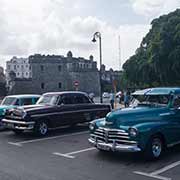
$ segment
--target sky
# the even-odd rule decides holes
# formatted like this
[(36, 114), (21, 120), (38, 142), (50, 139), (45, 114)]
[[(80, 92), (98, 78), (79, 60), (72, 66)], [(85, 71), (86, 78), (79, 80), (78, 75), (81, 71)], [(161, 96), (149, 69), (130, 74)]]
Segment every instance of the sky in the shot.
[(14, 56), (21, 57), (27, 57), (30, 55), (39, 53), (44, 54), (56, 54), (66, 56), (68, 51), (71, 50), (74, 57), (82, 57), (89, 58), (90, 55), (93, 55), (95, 60), (99, 63), (99, 45), (98, 41), (95, 43), (91, 42), (94, 32), (101, 32), (102, 42), (102, 62), (106, 65), (107, 69), (112, 68), (119, 71), (121, 65), (131, 56), (135, 53), (135, 51), (139, 46), (142, 39), (148, 32), (151, 27), (150, 23), (155, 18), (175, 10), (180, 7), (180, 0), (96, 0), (0, 0), (0, 54), (0, 66), (5, 67), (5, 62)]

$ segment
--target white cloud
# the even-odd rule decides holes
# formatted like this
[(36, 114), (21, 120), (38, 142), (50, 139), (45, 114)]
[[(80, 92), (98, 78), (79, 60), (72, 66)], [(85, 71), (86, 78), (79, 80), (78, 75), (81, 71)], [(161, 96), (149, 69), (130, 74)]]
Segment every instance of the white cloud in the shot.
[(155, 17), (174, 10), (178, 7), (180, 6), (180, 0), (131, 0), (132, 6), (134, 10), (137, 14), (143, 15), (147, 17), (155, 18)]
[[(83, 17), (79, 15), (74, 17), (73, 8), (77, 11), (77, 9), (81, 8), (79, 4), (76, 4), (76, 1), (68, 0), (70, 1), (56, 0), (15, 0), (12, 1), (8, 0), (0, 0), (0, 25), (1, 23), (0, 32), (0, 39), (2, 46), (0, 46), (0, 53), (1, 57), (8, 57), (6, 60), (9, 60), (9, 57), (14, 55), (19, 56), (27, 56), (34, 53), (57, 54), (66, 55), (67, 51), (71, 50), (75, 56), (89, 57), (90, 53), (94, 55), (98, 63), (99, 61), (99, 54), (98, 41), (95, 45), (91, 41), (94, 32), (100, 31), (102, 35), (103, 63), (109, 68), (111, 67), (119, 70), (118, 43), (118, 37), (120, 34), (121, 40), (122, 63), (133, 54), (138, 47), (142, 39), (148, 31), (150, 25), (121, 25), (116, 27), (94, 16)], [(4, 58), (1, 58), (0, 65), (4, 65)], [(146, 7), (146, 3), (145, 5), (142, 7)]]

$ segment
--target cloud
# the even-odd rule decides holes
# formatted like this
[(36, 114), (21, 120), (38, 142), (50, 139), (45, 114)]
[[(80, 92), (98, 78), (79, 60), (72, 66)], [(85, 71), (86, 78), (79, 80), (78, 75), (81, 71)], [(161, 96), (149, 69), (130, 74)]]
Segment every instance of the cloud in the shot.
[(180, 0), (131, 0), (133, 11), (134, 9), (135, 13), (148, 17), (155, 18), (155, 17), (171, 11), (176, 9), (176, 8), (180, 6)]
[[(5, 0), (0, 0), (1, 5), (0, 8), (0, 39), (2, 46), (0, 46), (0, 53), (1, 57), (8, 57), (6, 60), (10, 60), (8, 56), (27, 56), (34, 53), (57, 54), (66, 55), (67, 51), (72, 50), (74, 56), (79, 56), (88, 58), (91, 53), (95, 58), (99, 64), (99, 45), (98, 41), (94, 45), (91, 41), (94, 32), (100, 31), (102, 35), (102, 47), (103, 63), (109, 68), (111, 67), (119, 70), (118, 41), (119, 34), (121, 38), (121, 51), (122, 63), (135, 53), (135, 51), (138, 47), (142, 39), (149, 30), (150, 26), (145, 24), (121, 25), (115, 27), (111, 24), (94, 16), (82, 16), (76, 12), (82, 10), (81, 4), (76, 4), (77, 1), (69, 0), (68, 1), (62, 0), (15, 0), (11, 1)], [(136, 8), (142, 3), (138, 4), (136, 0), (132, 1), (136, 4)], [(151, 7), (155, 7), (157, 4), (150, 3)], [(0, 61), (0, 65), (4, 64), (4, 60)], [(144, 8), (146, 8), (147, 3), (145, 3)]]

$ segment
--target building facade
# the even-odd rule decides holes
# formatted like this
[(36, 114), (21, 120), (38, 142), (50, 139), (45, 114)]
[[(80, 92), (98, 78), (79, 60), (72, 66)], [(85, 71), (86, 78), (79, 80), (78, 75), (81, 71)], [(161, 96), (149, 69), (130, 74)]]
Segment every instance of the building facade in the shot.
[(121, 79), (123, 72), (121, 71), (116, 71), (118, 70), (114, 71), (112, 68), (108, 70), (107, 71), (105, 65), (102, 65), (101, 68), (101, 72), (102, 86), (104, 91), (108, 91), (109, 92), (114, 91), (114, 86), (116, 86), (116, 90), (119, 91), (121, 88)]
[(9, 94), (32, 93), (37, 93), (41, 94), (43, 93), (52, 91), (77, 90), (84, 91), (88, 93), (92, 92), (98, 95), (100, 90), (99, 73), (97, 67), (97, 63), (93, 59), (91, 55), (89, 59), (85, 59), (80, 57), (73, 57), (72, 52), (69, 51), (66, 57), (58, 55), (45, 55), (37, 54), (29, 56), (26, 61), (29, 68), (27, 69), (21, 70), (21, 75), (27, 72), (29, 76), (17, 76), (17, 72), (14, 73), (15, 78), (13, 78), (12, 69), (13, 71), (14, 66), (8, 62), (7, 63), (8, 75), (9, 79)]
[(3, 67), (0, 67), (0, 100), (1, 98), (1, 97), (5, 96), (7, 92), (6, 89), (6, 81)]
[(19, 78), (21, 79), (25, 78), (28, 79), (32, 77), (31, 68), (30, 64), (29, 63), (29, 59), (27, 58), (18, 58), (14, 56), (11, 60), (6, 62), (6, 76), (7, 84), (8, 86), (10, 82), (9, 82), (11, 78), (10, 77), (12, 73), (14, 74), (15, 78)]

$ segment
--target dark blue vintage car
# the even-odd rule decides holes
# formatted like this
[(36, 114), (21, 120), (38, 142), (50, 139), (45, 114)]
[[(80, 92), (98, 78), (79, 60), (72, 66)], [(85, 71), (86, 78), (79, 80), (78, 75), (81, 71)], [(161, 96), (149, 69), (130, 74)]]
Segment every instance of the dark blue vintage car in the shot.
[(96, 104), (91, 101), (87, 94), (83, 92), (73, 91), (68, 91), (64, 92), (52, 92), (43, 94), (36, 104), (37, 105), (25, 106), (8, 111), (6, 111), (5, 117), (2, 121), (4, 125), (18, 134), (23, 132), (27, 130), (31, 130), (35, 133), (43, 136), (47, 134), (50, 129), (55, 129), (62, 126), (73, 126), (79, 123), (83, 123), (88, 122), (99, 117), (105, 117), (107, 113), (111, 111), (110, 105), (106, 104)]

